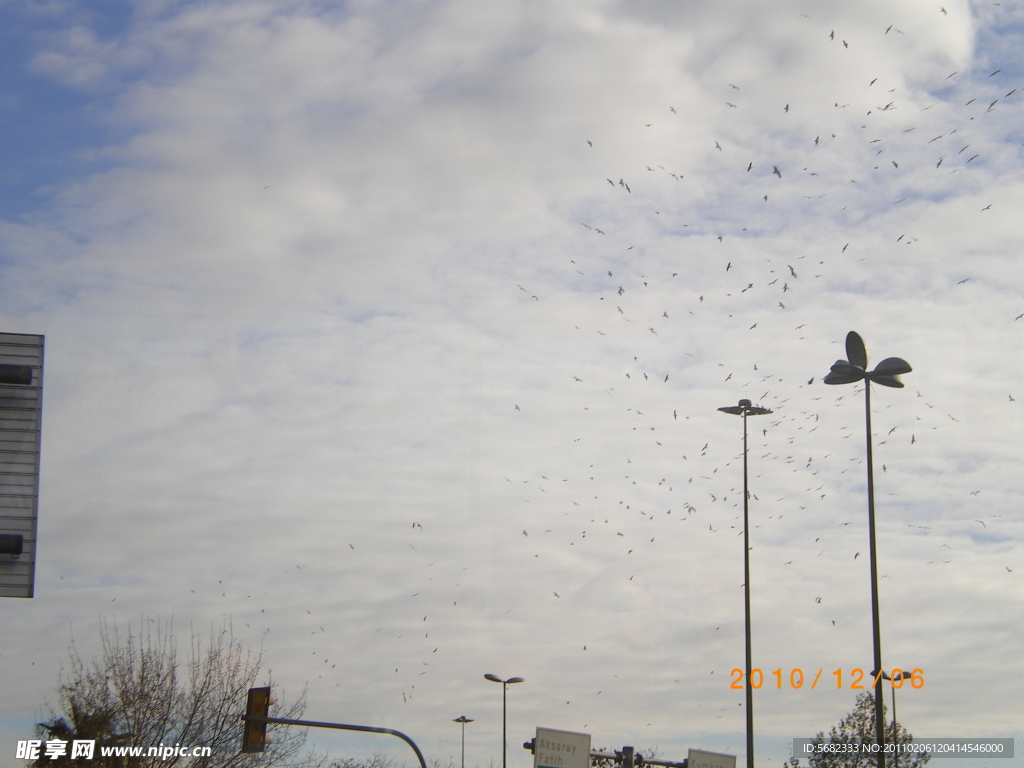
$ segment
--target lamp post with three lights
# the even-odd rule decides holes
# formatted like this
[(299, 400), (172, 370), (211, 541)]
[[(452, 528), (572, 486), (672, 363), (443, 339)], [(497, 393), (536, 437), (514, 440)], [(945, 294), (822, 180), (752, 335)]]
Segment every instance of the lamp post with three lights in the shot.
[[(824, 379), (824, 384), (835, 385), (864, 381), (865, 402), (869, 546), (874, 663), (874, 670), (882, 670), (877, 565), (876, 539), (870, 398), (870, 383), (874, 383), (893, 388), (904, 388), (899, 375), (911, 372), (912, 368), (906, 361), (895, 357), (884, 359), (871, 371), (867, 370), (868, 359), (864, 342), (856, 332), (850, 331), (846, 339), (847, 360), (836, 361)], [(876, 740), (878, 745), (877, 768), (885, 768), (883, 705), (881, 685), (876, 681), (874, 687)]]

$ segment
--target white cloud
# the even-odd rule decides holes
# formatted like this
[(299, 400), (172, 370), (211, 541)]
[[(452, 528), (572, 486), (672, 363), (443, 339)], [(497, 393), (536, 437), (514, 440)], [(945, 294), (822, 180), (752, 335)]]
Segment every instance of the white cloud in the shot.
[(528, 758), (517, 746), (539, 725), (590, 731), (597, 745), (655, 747), (674, 760), (689, 746), (743, 754), (742, 692), (728, 686), (743, 657), (740, 422), (715, 412), (745, 396), (776, 411), (750, 422), (755, 663), (766, 670), (824, 671), (819, 689), (757, 691), (758, 760), (783, 762), (790, 739), (829, 728), (852, 705), (853, 691), (836, 691), (833, 670), (871, 666), (862, 394), (821, 384), (851, 328), (866, 338), (873, 363), (896, 354), (914, 365), (905, 389), (873, 391), (884, 662), (924, 668), (926, 688), (899, 693), (899, 714), (919, 736), (1014, 735), (1007, 713), (1020, 710), (1011, 642), (1023, 568), (1015, 470), (1020, 441), (1020, 380), (1019, 151), (1012, 8), (870, 3), (832, 7), (738, 2), (704, 7), (669, 4), (356, 4), (339, 11), (308, 3), (139, 8), (120, 30), (103, 35), (80, 20), (39, 47), (32, 66), (73, 88), (119, 94), (102, 117), (128, 137), (122, 143), (78, 148), (105, 163), (94, 175), (65, 178), (54, 198), (30, 216), (0, 223), (3, 329), (47, 334), (47, 387), (38, 597), (14, 608), (8, 666), (13, 699), (35, 706), (52, 693), (71, 621), (81, 648), (97, 615), (171, 614), (200, 626), (227, 613), (251, 642), (264, 642), (276, 678), (294, 690), (309, 681), (310, 717), (399, 727), (432, 755), (457, 754), (459, 732), (443, 719), (468, 714), (467, 759), (478, 765), (497, 758), (499, 690), (481, 679), (485, 671), (528, 678), (509, 690), (513, 766)]

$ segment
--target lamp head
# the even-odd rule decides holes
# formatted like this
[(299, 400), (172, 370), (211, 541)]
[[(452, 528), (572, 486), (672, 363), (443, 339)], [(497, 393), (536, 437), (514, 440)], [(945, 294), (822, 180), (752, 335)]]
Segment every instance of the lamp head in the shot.
[(856, 332), (850, 331), (846, 339), (846, 348), (848, 359), (836, 361), (832, 366), (830, 372), (823, 380), (825, 384), (834, 385), (852, 383), (864, 379), (888, 387), (901, 388), (905, 385), (899, 379), (900, 374), (911, 372), (912, 368), (907, 362), (899, 358), (888, 358), (879, 363), (873, 371), (867, 372), (868, 359), (864, 342)]
[(868, 376), (870, 380), (882, 385), (897, 388), (902, 388), (905, 386), (899, 378), (900, 374), (912, 372), (912, 368), (907, 362), (899, 358), (893, 357), (882, 360)]
[(722, 407), (718, 408), (719, 411), (735, 415), (760, 415), (772, 413), (769, 409), (753, 406), (750, 400), (746, 399), (741, 399), (737, 406)]

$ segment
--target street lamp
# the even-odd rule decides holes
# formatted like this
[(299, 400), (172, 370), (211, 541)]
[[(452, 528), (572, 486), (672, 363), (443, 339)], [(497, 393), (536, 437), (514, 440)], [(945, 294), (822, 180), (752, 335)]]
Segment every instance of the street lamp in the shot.
[[(835, 362), (824, 379), (824, 384), (835, 385), (864, 381), (866, 426), (869, 545), (874, 661), (874, 669), (882, 670), (880, 634), (875, 523), (872, 442), (870, 412), (870, 383), (874, 382), (887, 387), (900, 388), (904, 386), (898, 375), (911, 372), (912, 368), (906, 361), (895, 357), (884, 359), (871, 372), (867, 371), (867, 354), (863, 340), (856, 332), (850, 331), (846, 339), (846, 350), (848, 359)], [(876, 737), (879, 748), (877, 755), (877, 768), (885, 768), (883, 708), (881, 685), (875, 685), (875, 713)]]
[(462, 714), (459, 718), (453, 719), (453, 722), (461, 723), (462, 727), (462, 755), (461, 762), (462, 768), (465, 768), (465, 724), (475, 721)]
[(507, 706), (506, 701), (507, 685), (524, 682), (524, 678), (520, 677), (514, 677), (503, 680), (497, 676), (492, 674), (484, 674), (485, 679), (498, 683), (503, 684), (503, 759), (502, 764), (503, 768), (507, 768)]
[(737, 406), (721, 407), (719, 411), (743, 417), (743, 494), (744, 577), (745, 636), (746, 726), (747, 768), (753, 768), (753, 722), (751, 673), (752, 667), (750, 601), (749, 528), (749, 502), (747, 456), (747, 416), (771, 414), (771, 410), (753, 406), (750, 400), (742, 399)]
[[(902, 682), (913, 677), (913, 672), (909, 670), (894, 670), (892, 676), (887, 672), (883, 670), (881, 673), (881, 679), (890, 681), (891, 685), (892, 695), (893, 737), (894, 744), (899, 744), (898, 730), (896, 714), (895, 693), (896, 687), (894, 682)], [(895, 767), (898, 762), (899, 749), (894, 750), (894, 758), (893, 763)], [(871, 674), (873, 679), (878, 673), (876, 668)]]

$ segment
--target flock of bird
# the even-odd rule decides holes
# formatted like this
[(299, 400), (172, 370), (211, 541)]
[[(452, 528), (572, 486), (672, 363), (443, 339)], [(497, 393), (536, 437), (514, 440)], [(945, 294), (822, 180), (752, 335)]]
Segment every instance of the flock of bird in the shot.
[[(853, 123), (844, 116), (831, 127), (805, 135), (796, 167), (757, 147), (714, 139), (694, 172), (660, 156), (634, 168), (596, 174), (607, 196), (624, 195), (630, 206), (621, 214), (611, 202), (596, 203), (584, 222), (587, 254), (569, 258), (566, 280), (602, 307), (578, 325), (581, 368), (571, 374), (589, 413), (621, 411), (622, 419), (602, 418), (601, 425), (618, 424), (619, 433), (600, 431), (571, 439), (581, 461), (544, 474), (503, 477), (528, 504), (544, 503), (554, 520), (568, 518), (578, 523), (568, 546), (618, 539), (621, 558), (653, 553), (657, 537), (680, 537), (669, 525), (688, 524), (688, 536), (742, 533), (738, 444), (724, 426), (708, 434), (679, 425), (691, 419), (684, 406), (688, 386), (701, 386), (693, 375), (682, 375), (673, 364), (706, 373), (705, 387), (716, 384), (708, 354), (720, 345), (702, 344), (701, 360), (685, 361), (696, 337), (756, 332), (770, 323), (772, 337), (758, 341), (763, 350), (781, 336), (804, 341), (812, 318), (807, 301), (834, 268), (872, 258), (854, 241), (854, 227), (842, 225), (852, 199), (837, 188), (844, 185), (867, 188), (866, 177), (885, 173), (887, 179), (873, 189), (904, 189), (904, 194), (883, 204), (892, 209), (987, 162), (981, 146), (990, 146), (980, 122), (1022, 93), (995, 68), (974, 80), (980, 93), (957, 106), (952, 82), (967, 75), (954, 71), (933, 88), (949, 123), (937, 129), (926, 108), (904, 104), (895, 88), (882, 90), (883, 74), (864, 81), (863, 92), (831, 103), (838, 113), (875, 95), (875, 105)], [(801, 442), (818, 429), (825, 408), (845, 406), (854, 389), (822, 387), (829, 351), (824, 349), (808, 380), (786, 381), (764, 351), (744, 367), (717, 363), (722, 400), (741, 396), (775, 409), (766, 428), (754, 421), (758, 486), (778, 472), (798, 473), (787, 496), (765, 500), (753, 528), (771, 525), (786, 516), (809, 521), (801, 557), (843, 557), (860, 562), (866, 534), (845, 535), (846, 526), (867, 527), (862, 519), (845, 519), (858, 505), (833, 501), (836, 491), (859, 486), (841, 476), (851, 474), (863, 483), (863, 455), (801, 457)], [(757, 200), (766, 205), (793, 206), (828, 223), (836, 238), (829, 253), (751, 258), (747, 242), (768, 228), (748, 203)], [(938, 412), (918, 390), (908, 410), (917, 414), (873, 438), (877, 449), (899, 440), (898, 457), (924, 435), (961, 421), (955, 414)], [(675, 254), (664, 254), (664, 242), (649, 244), (638, 238), (630, 217), (664, 217), (668, 212), (684, 220), (654, 224), (677, 234)], [(686, 198), (687, 183), (706, 191), (710, 168), (734, 194), (705, 203), (693, 194), (686, 205), (673, 206), (672, 195)], [(726, 109), (740, 119), (747, 86), (727, 83)], [(559, 301), (565, 291), (517, 286), (535, 301)], [(861, 162), (856, 178), (827, 178), (823, 168), (847, 167)], [(856, 436), (857, 412), (848, 407), (848, 418), (835, 440)], [(793, 119), (807, 104), (779, 99), (778, 111)], [(935, 547), (922, 555), (922, 565), (950, 565)], [(921, 238), (904, 230), (893, 235), (892, 245), (913, 246)], [(889, 119), (898, 110), (919, 112), (921, 121)], [(559, 536), (559, 525), (542, 525), (537, 536)], [(971, 280), (953, 274), (947, 287), (952, 292)], [(676, 104), (666, 106), (665, 120), (682, 120)], [(745, 199), (735, 213), (712, 207)], [(806, 120), (785, 138), (798, 145)], [(964, 499), (965, 528), (970, 511), (984, 508)], [(598, 152), (599, 141), (585, 138), (586, 152)], [(803, 454), (826, 443), (819, 433)], [(509, 406), (519, 414), (531, 409), (521, 401)], [(599, 443), (591, 453), (579, 449), (577, 443)], [(814, 595), (814, 605), (828, 606), (828, 596)], [(793, 316), (788, 326), (769, 312)], [(875, 469), (885, 476), (891, 467), (880, 461)], [(878, 34), (905, 34), (891, 25)], [(831, 196), (836, 202), (830, 211), (820, 201)], [(838, 613), (821, 617), (837, 627)], [(831, 30), (827, 39), (850, 45)], [(994, 209), (991, 203), (977, 209), (980, 216)], [(533, 541), (535, 531), (522, 529), (522, 536)], [(565, 593), (551, 588), (551, 598), (562, 599)], [(931, 526), (906, 523), (909, 528), (931, 530)], [(727, 249), (734, 237), (742, 247)]]
[[(779, 568), (795, 568), (808, 559), (825, 571), (839, 558), (865, 569), (866, 525), (862, 515), (864, 460), (856, 387), (828, 389), (821, 382), (835, 350), (819, 349), (816, 361), (797, 380), (766, 351), (746, 364), (716, 362), (711, 355), (720, 344), (703, 336), (764, 333), (763, 349), (780, 337), (806, 343), (814, 317), (809, 300), (836, 270), (873, 258), (856, 241), (852, 222), (863, 212), (898, 208), (950, 174), (965, 174), (985, 163), (983, 130), (974, 125), (1022, 94), (993, 68), (979, 87), (984, 92), (958, 106), (948, 92), (935, 97), (951, 122), (937, 131), (927, 112), (884, 85), (884, 73), (863, 81), (863, 92), (834, 100), (835, 123), (809, 132), (799, 113), (821, 108), (794, 97), (779, 99), (777, 112), (796, 126), (780, 145), (799, 145), (799, 151), (774, 152), (724, 136), (709, 142), (707, 155), (693, 159), (694, 171), (661, 156), (611, 173), (597, 137), (580, 139), (597, 164), (591, 217), (578, 223), (583, 238), (578, 253), (569, 256), (561, 286), (520, 281), (514, 288), (531, 310), (549, 302), (586, 300), (597, 306), (574, 325), (579, 367), (566, 375), (566, 386), (576, 387), (578, 408), (566, 420), (581, 432), (566, 436), (560, 461), (547, 469), (509, 471), (502, 477), (508, 500), (517, 499), (523, 512), (496, 524), (525, 569), (561, 547), (624, 565), (623, 581), (637, 584), (644, 557), (665, 557), (682, 537), (691, 544), (707, 537), (743, 534), (738, 422), (702, 434), (691, 427), (704, 419), (686, 410), (687, 387), (718, 387), (724, 401), (746, 397), (775, 411), (762, 424), (752, 420), (754, 529), (802, 525), (805, 538), (780, 551)], [(960, 420), (940, 410), (909, 382), (912, 404), (887, 405), (898, 424), (874, 435), (880, 456), (898, 456)], [(835, 238), (828, 251), (752, 257), (748, 244), (760, 234), (772, 234), (764, 212), (775, 209), (784, 220), (794, 213), (826, 221)], [(806, 599), (824, 624), (840, 632), (846, 622), (840, 606), (809, 584)], [(723, 104), (733, 118), (750, 121), (744, 93), (756, 85), (724, 83)], [(650, 219), (675, 236), (673, 254), (637, 235), (636, 219)], [(707, 188), (704, 174), (714, 174), (731, 193), (707, 202), (686, 187)], [(507, 405), (513, 419), (531, 419), (540, 406), (523, 393)], [(952, 561), (937, 546), (923, 555), (922, 566), (948, 566)], [(424, 615), (420, 643), (428, 657), (438, 651)], [(553, 580), (545, 595), (563, 603), (574, 591)], [(806, 455), (820, 446), (854, 438), (856, 445), (815, 456)], [(913, 246), (921, 239), (910, 231), (893, 232), (892, 246)], [(864, 203), (864, 195), (902, 188), (902, 195), (884, 202)], [(664, 105), (664, 121), (683, 121), (680, 104)], [(901, 110), (918, 112), (920, 125), (889, 119)], [(847, 119), (853, 103), (875, 103), (857, 120)], [(954, 72), (933, 87), (937, 93), (967, 75)], [(832, 30), (825, 36), (847, 51), (854, 43)], [(819, 431), (830, 408), (845, 415), (829, 418), (831, 438)], [(416, 679), (408, 677), (401, 699), (409, 702)], [(970, 277), (953, 276), (950, 291), (966, 285)], [(906, 34), (892, 26), (878, 30), (880, 36)], [(888, 459), (876, 463), (876, 472), (889, 475)], [(867, 184), (871, 175), (888, 177), (875, 187)], [(416, 520), (411, 531), (419, 537), (425, 526)], [(759, 498), (766, 486), (782, 494)], [(655, 126), (653, 122), (637, 124), (638, 134)], [(948, 430), (933, 439), (956, 439)], [(555, 418), (545, 408), (538, 420)]]
[[(861, 93), (845, 94), (828, 104), (835, 121), (801, 119), (801, 113), (823, 110), (796, 95), (778, 98), (775, 118), (793, 121), (793, 131), (765, 144), (745, 143), (728, 125), (684, 166), (678, 156), (655, 156), (633, 167), (611, 166), (597, 137), (580, 139), (582, 153), (592, 153), (594, 186), (586, 220), (578, 221), (579, 248), (565, 258), (564, 273), (549, 283), (521, 276), (512, 289), (531, 313), (555, 302), (586, 310), (572, 325), (575, 341), (566, 351), (557, 409), (522, 392), (507, 403), (508, 425), (564, 420), (563, 444), (541, 450), (498, 478), (497, 498), (520, 505), (493, 523), (505, 557), (528, 569), (560, 548), (621, 565), (622, 581), (637, 586), (644, 578), (643, 558), (670, 556), (684, 539), (689, 547), (717, 547), (712, 540), (742, 535), (742, 483), (738, 421), (704, 432), (705, 417), (687, 408), (690, 389), (719, 390), (723, 406), (743, 396), (774, 411), (750, 423), (754, 543), (771, 528), (804, 531), (790, 549), (778, 547), (777, 568), (830, 567), (836, 558), (864, 569), (863, 460), (859, 386), (832, 389), (820, 381), (838, 352), (808, 342), (820, 304), (810, 300), (857, 264), (875, 258), (857, 242), (855, 224), (881, 211), (897, 209), (952, 174), (967, 174), (986, 163), (984, 130), (976, 125), (1022, 94), (995, 66), (979, 85), (979, 95), (954, 105), (955, 81), (968, 73), (953, 72), (932, 88), (949, 124), (941, 127), (914, 100), (884, 86), (885, 73), (864, 80)], [(407, 628), (391, 640), (414, 642), (423, 658), (414, 669), (395, 667), (395, 694), (407, 703), (441, 647), (436, 638), (459, 620), (462, 569), (448, 568), (444, 587), (429, 556), (423, 555), (422, 583), (451, 598), (444, 618), (421, 613), (417, 587), (397, 612)], [(888, 476), (894, 462), (929, 439), (954, 439), (958, 415), (935, 406), (911, 381), (899, 405), (875, 405), (898, 423), (878, 427), (876, 473)], [(822, 221), (831, 238), (826, 250), (756, 253), (760, 236), (774, 236), (772, 217)], [(755, 124), (764, 115), (745, 98), (758, 84), (722, 82), (721, 104), (730, 118)], [(805, 599), (824, 625), (843, 630), (842, 608), (811, 584)], [(419, 553), (429, 548), (431, 522), (412, 518), (404, 523), (409, 547)], [(801, 341), (811, 363), (798, 373), (777, 358)], [(965, 524), (988, 530), (974, 491), (963, 502)], [(760, 350), (747, 362), (716, 354), (744, 334), (756, 343), (740, 342), (736, 349)], [(552, 577), (543, 598), (568, 603), (576, 591)], [(841, 56), (857, 42), (835, 29), (823, 34)], [(952, 563), (937, 546), (922, 555), (922, 567), (941, 567)], [(893, 231), (891, 247), (913, 247), (921, 238), (912, 231)], [(681, 103), (660, 106), (663, 120), (684, 125)], [(970, 276), (950, 275), (948, 290), (966, 289)], [(853, 103), (874, 103), (857, 121), (849, 118)], [(904, 190), (898, 198), (865, 201), (877, 191)], [(879, 36), (907, 34), (891, 25), (878, 31)], [(637, 123), (638, 140), (656, 123)], [(322, 678), (338, 663), (324, 656)], [(921, 122), (891, 117), (914, 111)], [(989, 203), (977, 211), (983, 217), (997, 204)], [(578, 644), (590, 654), (592, 641)], [(565, 319), (566, 309), (548, 315)]]

